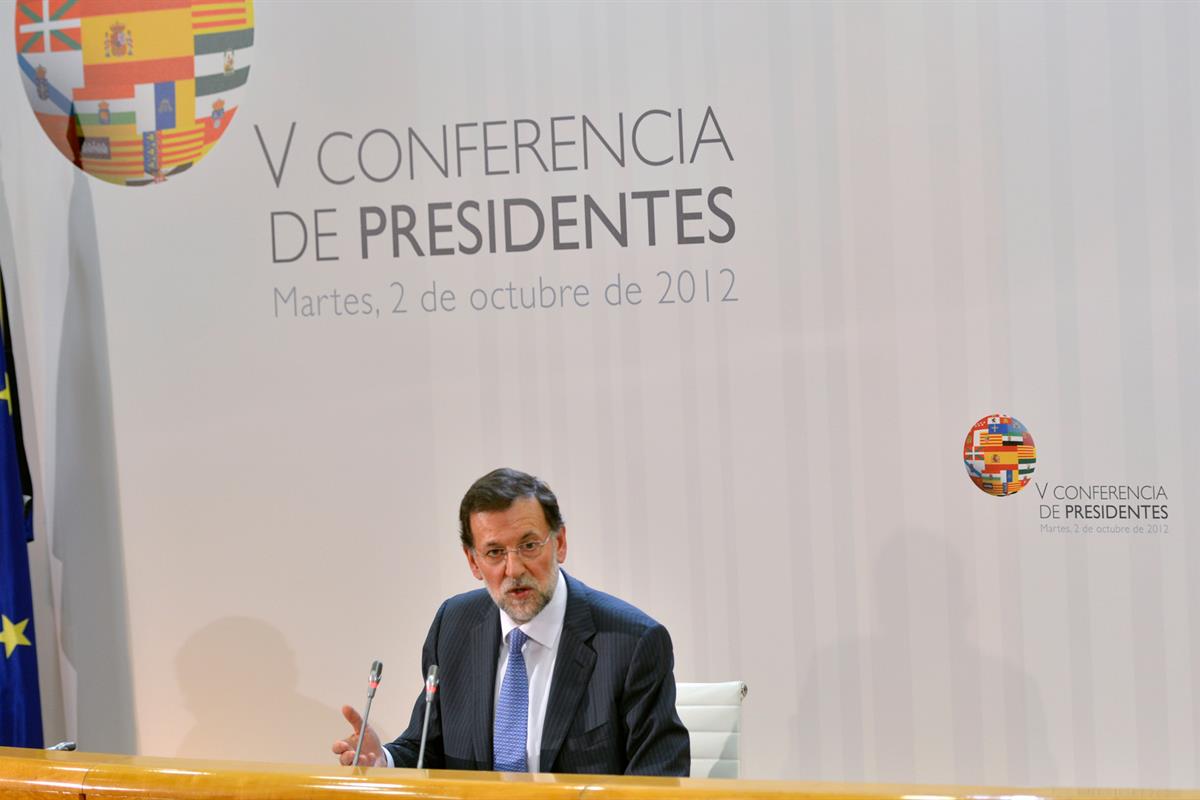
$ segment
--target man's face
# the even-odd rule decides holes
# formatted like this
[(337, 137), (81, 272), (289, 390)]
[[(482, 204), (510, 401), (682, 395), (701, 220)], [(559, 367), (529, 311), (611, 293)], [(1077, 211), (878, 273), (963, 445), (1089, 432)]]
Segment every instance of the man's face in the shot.
[[(534, 497), (517, 498), (506, 510), (473, 513), (468, 517), (475, 548), (464, 548), (472, 574), (486, 583), (489, 592), (497, 606), (520, 625), (534, 618), (550, 600), (557, 584), (559, 565), (565, 561), (567, 549), (565, 525), (533, 558), (526, 560), (513, 550), (524, 542), (543, 542), (551, 532), (540, 504)], [(500, 563), (492, 564), (482, 554), (497, 547), (510, 549)]]

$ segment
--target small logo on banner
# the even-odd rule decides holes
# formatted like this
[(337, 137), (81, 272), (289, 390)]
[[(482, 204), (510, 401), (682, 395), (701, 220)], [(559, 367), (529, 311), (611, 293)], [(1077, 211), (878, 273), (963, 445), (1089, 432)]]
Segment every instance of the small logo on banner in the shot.
[(254, 0), (174, 0), (167, 2), (127, 0), (16, 0), (14, 14), (16, 65), (33, 113), (54, 146), (78, 168), (99, 179), (125, 186), (151, 186), (183, 173), (207, 156), (231, 124), (248, 82), (254, 39)]
[(963, 447), (963, 459), (969, 478), (980, 490), (990, 495), (1001, 497), (1017, 493), (1028, 484), (1036, 465), (1036, 451), (1033, 436), (1019, 420), (1009, 415), (996, 413), (979, 419), (968, 432)]

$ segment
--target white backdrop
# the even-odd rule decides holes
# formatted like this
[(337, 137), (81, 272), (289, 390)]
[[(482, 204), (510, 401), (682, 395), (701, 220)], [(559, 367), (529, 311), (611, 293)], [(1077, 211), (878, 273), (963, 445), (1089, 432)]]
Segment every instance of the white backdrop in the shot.
[[(1198, 402), (1196, 44), (1200, 10), (1195, 4), (414, 4), (258, 1), (251, 80), (231, 128), (207, 159), (161, 185), (125, 189), (82, 176), (51, 146), (30, 112), (8, 37), (0, 40), (0, 257), (12, 297), (28, 443), (39, 490), (35, 567), (48, 731), (95, 751), (321, 762), (343, 727), (336, 707), (359, 699), (371, 659), (388, 664), (373, 716), (386, 735), (401, 732), (420, 684), (419, 646), (439, 601), (474, 585), (456, 543), (456, 505), (470, 481), (499, 464), (539, 473), (559, 492), (572, 541), (567, 570), (664, 621), (674, 637), (678, 680), (747, 680), (743, 744), (747, 777), (1039, 785), (1195, 786), (1200, 778), (1200, 618), (1190, 482)], [(552, 195), (577, 196), (563, 240), (583, 241), (583, 194), (612, 216), (623, 192), (629, 207), (628, 247), (596, 225), (593, 247), (555, 251), (550, 228), (530, 251), (419, 256), (385, 230), (361, 253), (359, 208), (410, 205), (425, 250), (429, 205), (445, 202), (443, 246), (472, 243), (456, 216), (461, 203), (528, 197), (550, 218)], [(1037, 437), (1036, 484), (1007, 499), (983, 495), (965, 476), (960, 445), (974, 421), (997, 410), (1017, 416)], [(1149, 486), (1169, 515), (1156, 532), (1075, 530), (1056, 495), (1092, 485)], [(621, 119), (629, 149), (622, 167), (592, 139), (588, 169), (544, 171), (525, 150), (520, 174), (485, 175), (481, 133), (489, 121), (499, 167), (514, 167), (512, 142), (538, 128), (546, 162), (555, 128), (560, 166), (583, 166), (582, 115), (615, 147)], [(589, 286), (588, 307), (473, 311), (470, 290), (539, 283)], [(327, 237), (287, 264), (272, 260), (272, 211), (297, 213), (311, 230), (315, 209)], [(370, 293), (376, 314), (297, 316), (278, 297)], [(438, 153), (447, 126), (449, 177), (409, 149), (409, 127)], [(605, 303), (602, 290), (618, 276), (642, 285), (641, 305)], [(419, 294), (433, 284), (456, 292), (455, 310), (421, 311)], [(680, 245), (674, 222), (678, 189), (684, 193), (685, 234), (723, 238)], [(297, 245), (293, 218), (276, 216), (278, 257)], [(665, 191), (650, 244), (643, 191)], [(639, 136), (648, 165), (632, 152), (632, 123), (650, 109)], [(683, 303), (682, 271), (710, 289)], [(404, 155), (389, 181), (389, 138), (394, 133)], [(457, 170), (455, 131), (473, 145)]]

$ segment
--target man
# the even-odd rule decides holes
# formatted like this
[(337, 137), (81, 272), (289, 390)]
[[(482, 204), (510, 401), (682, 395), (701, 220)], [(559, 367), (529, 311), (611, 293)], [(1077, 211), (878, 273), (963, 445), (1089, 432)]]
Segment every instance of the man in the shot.
[[(441, 682), (431, 710), (424, 765), (431, 768), (602, 774), (688, 775), (690, 760), (688, 733), (676, 713), (671, 639), (665, 628), (628, 603), (590, 588), (558, 569), (567, 556), (567, 536), (555, 495), (541, 479), (512, 469), (498, 469), (474, 482), (460, 505), (461, 542), (471, 573), (487, 587), (445, 600), (436, 614), (422, 650), (422, 674), (437, 663)], [(425, 703), (423, 692), (416, 701), (408, 730), (386, 746), (352, 707), (341, 709), (355, 733), (332, 746), (343, 764), (351, 765), (360, 732), (364, 735), (360, 764), (416, 766)]]

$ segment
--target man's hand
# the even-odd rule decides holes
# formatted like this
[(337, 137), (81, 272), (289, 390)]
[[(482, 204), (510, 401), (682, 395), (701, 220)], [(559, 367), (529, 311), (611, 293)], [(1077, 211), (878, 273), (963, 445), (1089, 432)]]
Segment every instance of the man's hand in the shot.
[(380, 739), (373, 729), (367, 726), (364, 731), (362, 718), (355, 709), (349, 706), (343, 706), (341, 710), (343, 715), (353, 728), (353, 734), (345, 739), (333, 742), (332, 752), (338, 756), (342, 765), (353, 765), (355, 751), (360, 735), (363, 737), (362, 748), (358, 763), (364, 766), (386, 766), (387, 762)]

